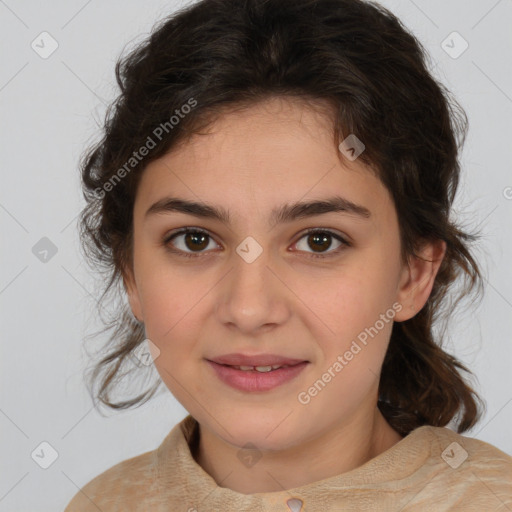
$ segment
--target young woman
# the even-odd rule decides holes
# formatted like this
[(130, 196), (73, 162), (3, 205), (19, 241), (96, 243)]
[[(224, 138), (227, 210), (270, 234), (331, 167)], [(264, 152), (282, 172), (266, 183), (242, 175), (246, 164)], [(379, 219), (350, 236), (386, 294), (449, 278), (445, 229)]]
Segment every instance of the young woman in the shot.
[(100, 401), (113, 408), (129, 408), (151, 398), (161, 382), (130, 400), (114, 402), (111, 389), (131, 370), (143, 371), (149, 353), (164, 385), (189, 412), (155, 450), (117, 464), (89, 482), (74, 497), (65, 511), (279, 511), (374, 510), (385, 511), (512, 510), (512, 458), (492, 445), (461, 435), (477, 423), (481, 414), (481, 401), (460, 372), (469, 370), (443, 349), (433, 327), (441, 313), (448, 314), (446, 296), (459, 277), (465, 277), (462, 296), (481, 287), (480, 272), (468, 246), (476, 237), (461, 230), (450, 218), (460, 172), (458, 153), (466, 131), (464, 112), (427, 70), (424, 48), (387, 9), (361, 0), (202, 0), (163, 20), (148, 38), (115, 67), (121, 94), (106, 116), (104, 139), (84, 156), (82, 171), (86, 207), (81, 216), (82, 237), (88, 257), (108, 273), (106, 291), (122, 290), (128, 303), (112, 325), (111, 341), (91, 378)]

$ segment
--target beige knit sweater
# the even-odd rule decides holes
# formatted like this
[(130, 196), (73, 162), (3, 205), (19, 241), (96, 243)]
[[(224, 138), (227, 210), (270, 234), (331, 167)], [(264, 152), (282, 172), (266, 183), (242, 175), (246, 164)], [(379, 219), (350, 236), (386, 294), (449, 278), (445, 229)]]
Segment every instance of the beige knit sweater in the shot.
[(503, 512), (512, 511), (512, 457), (488, 443), (458, 434), (448, 428), (425, 426), (418, 428), (387, 450), (354, 470), (300, 487), (284, 491), (246, 495), (219, 486), (193, 458), (191, 448), (198, 440), (198, 423), (189, 415), (174, 427), (157, 449), (123, 461), (107, 470), (86, 484), (72, 499), (64, 512), (176, 512), (235, 511), (318, 512), (337, 511), (422, 512), (426, 511)]

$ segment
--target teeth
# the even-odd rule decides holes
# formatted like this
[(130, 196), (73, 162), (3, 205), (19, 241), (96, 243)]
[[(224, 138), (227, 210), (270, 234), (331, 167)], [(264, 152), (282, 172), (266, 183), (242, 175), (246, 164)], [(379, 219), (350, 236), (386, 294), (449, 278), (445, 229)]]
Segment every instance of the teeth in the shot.
[(255, 369), (260, 372), (267, 372), (272, 371), (273, 367), (271, 366), (259, 366), (255, 367)]
[(258, 367), (250, 366), (233, 366), (233, 368), (244, 371), (250, 371), (255, 370), (261, 372), (267, 372), (280, 368), (284, 368), (290, 366), (288, 365), (272, 365), (270, 366), (256, 366)]

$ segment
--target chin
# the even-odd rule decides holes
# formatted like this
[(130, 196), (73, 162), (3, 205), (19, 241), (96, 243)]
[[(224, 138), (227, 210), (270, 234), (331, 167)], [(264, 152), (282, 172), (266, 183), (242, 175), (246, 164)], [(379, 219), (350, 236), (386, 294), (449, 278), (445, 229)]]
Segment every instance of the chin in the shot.
[(293, 446), (299, 442), (295, 437), (301, 430), (298, 426), (296, 431), (294, 425), (283, 419), (282, 413), (276, 419), (270, 418), (262, 419), (246, 418), (235, 419), (230, 423), (227, 429), (231, 436), (227, 435), (225, 431), (218, 432), (217, 435), (219, 435), (227, 442), (242, 449), (249, 443), (262, 450), (279, 451)]

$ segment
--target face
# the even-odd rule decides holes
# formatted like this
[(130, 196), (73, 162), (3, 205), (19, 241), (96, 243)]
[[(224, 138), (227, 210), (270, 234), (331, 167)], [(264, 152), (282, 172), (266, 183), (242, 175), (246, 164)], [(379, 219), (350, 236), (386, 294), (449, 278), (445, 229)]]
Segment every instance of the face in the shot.
[[(125, 283), (134, 316), (144, 322), (147, 337), (158, 349), (155, 364), (159, 374), (176, 399), (208, 430), (232, 445), (242, 447), (249, 441), (259, 447), (271, 450), (283, 449), (304, 443), (337, 426), (346, 425), (375, 409), (380, 371), (394, 322), (412, 317), (429, 297), (431, 280), (419, 285), (420, 274), (411, 276), (410, 268), (401, 264), (398, 222), (392, 199), (382, 183), (360, 162), (341, 158), (332, 140), (330, 119), (295, 99), (272, 99), (243, 111), (225, 114), (213, 124), (208, 134), (193, 137), (179, 148), (147, 165), (140, 182), (134, 207), (133, 269), (126, 273)], [(243, 391), (222, 381), (208, 361), (232, 352), (250, 355), (273, 354), (308, 362), (294, 377), (269, 390)], [(272, 211), (296, 203), (327, 201), (336, 196), (368, 210), (368, 217), (355, 210), (316, 212), (311, 216), (271, 218)], [(229, 214), (229, 221), (163, 208), (149, 208), (169, 197), (207, 204)], [(194, 234), (178, 233), (187, 227), (202, 231)]]

